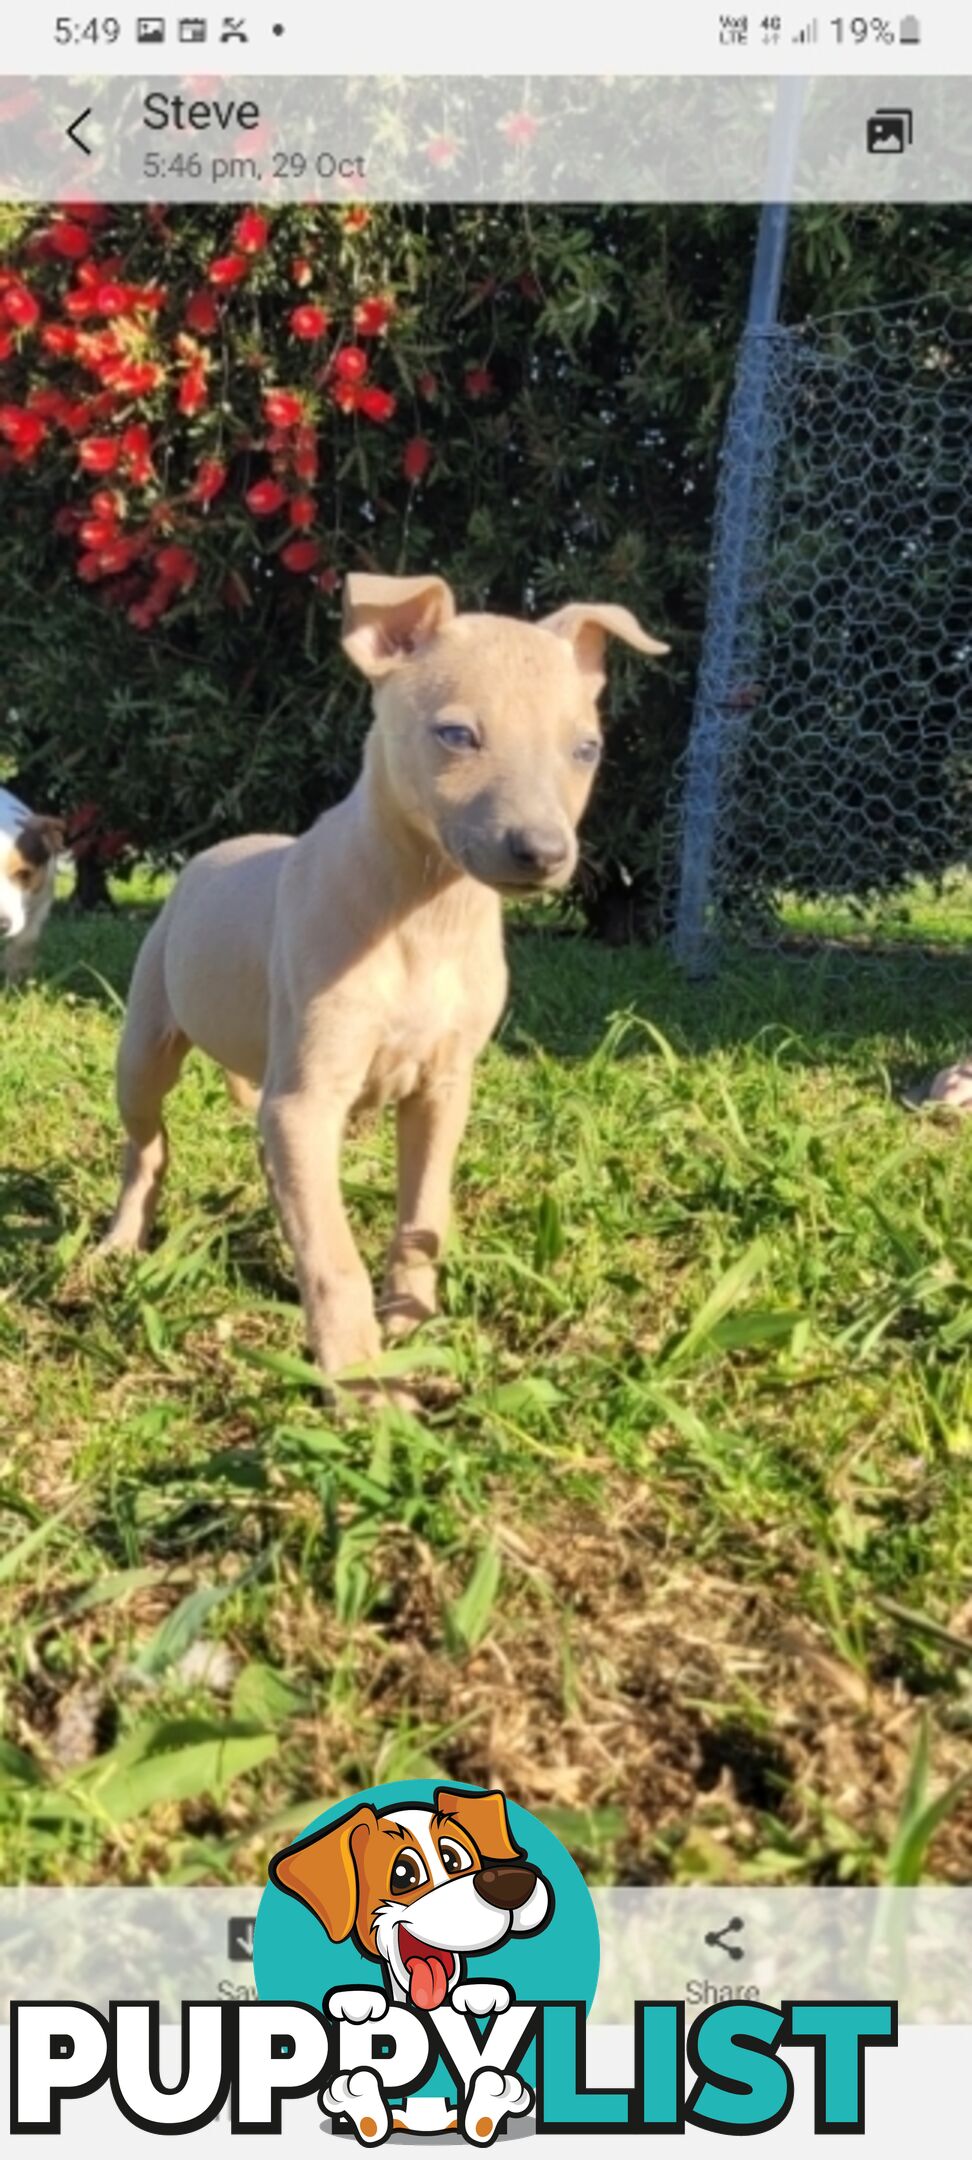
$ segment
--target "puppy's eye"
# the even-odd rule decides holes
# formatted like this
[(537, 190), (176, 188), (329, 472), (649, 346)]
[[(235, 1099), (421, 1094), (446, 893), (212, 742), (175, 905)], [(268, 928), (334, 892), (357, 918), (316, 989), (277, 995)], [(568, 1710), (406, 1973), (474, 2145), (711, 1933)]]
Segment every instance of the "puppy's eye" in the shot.
[(426, 1872), (417, 1855), (411, 1851), (406, 1851), (398, 1856), (391, 1870), (390, 1885), (392, 1890), (401, 1893), (417, 1888), (426, 1878)]
[(474, 729), (460, 723), (441, 723), (434, 728), (434, 733), (437, 739), (445, 748), (455, 751), (471, 751), (479, 748), (479, 741)]
[(589, 738), (575, 745), (572, 755), (575, 762), (587, 765), (594, 765), (599, 761), (601, 754), (601, 743), (595, 738)]
[(440, 1846), (440, 1856), (446, 1872), (452, 1876), (470, 1869), (473, 1863), (470, 1854), (450, 1841), (441, 1841)]

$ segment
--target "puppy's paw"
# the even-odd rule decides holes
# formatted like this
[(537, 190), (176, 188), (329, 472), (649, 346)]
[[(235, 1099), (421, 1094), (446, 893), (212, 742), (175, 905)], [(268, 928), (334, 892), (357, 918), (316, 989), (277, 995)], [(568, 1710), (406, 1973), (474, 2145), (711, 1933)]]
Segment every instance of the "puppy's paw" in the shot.
[(379, 2080), (374, 2072), (366, 2068), (359, 2068), (347, 2073), (339, 2074), (321, 2094), (321, 2103), (328, 2114), (337, 2117), (345, 2116), (351, 2121), (357, 2141), (371, 2147), (381, 2143), (390, 2135), (391, 2120)]
[(385, 1995), (379, 1990), (366, 1987), (335, 1988), (325, 1999), (323, 2007), (327, 2015), (340, 2022), (348, 2022), (357, 2025), (381, 2019), (387, 2013), (388, 2005)]
[(527, 2113), (533, 2104), (533, 2092), (516, 2073), (504, 2073), (495, 2068), (483, 2067), (476, 2073), (468, 2092), (463, 2120), (463, 2136), (471, 2143), (482, 2146), (493, 2143), (507, 2117)]
[(485, 1980), (483, 1981), (462, 1983), (453, 1990), (450, 2000), (452, 2006), (463, 2014), (484, 2017), (505, 2011), (513, 1999), (512, 1992), (503, 1982)]

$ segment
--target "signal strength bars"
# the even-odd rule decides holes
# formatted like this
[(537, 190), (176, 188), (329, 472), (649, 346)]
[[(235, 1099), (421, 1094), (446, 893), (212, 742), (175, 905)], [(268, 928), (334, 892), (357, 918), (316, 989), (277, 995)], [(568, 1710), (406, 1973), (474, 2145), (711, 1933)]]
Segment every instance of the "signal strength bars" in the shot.
[(807, 46), (818, 44), (819, 39), (819, 20), (815, 18), (793, 37), (792, 44)]

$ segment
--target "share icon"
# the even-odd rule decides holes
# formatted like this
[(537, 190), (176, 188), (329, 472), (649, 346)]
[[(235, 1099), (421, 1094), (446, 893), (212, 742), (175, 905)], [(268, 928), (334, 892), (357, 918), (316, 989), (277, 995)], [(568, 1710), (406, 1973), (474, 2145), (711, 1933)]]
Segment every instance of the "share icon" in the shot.
[(740, 1945), (727, 1943), (725, 1937), (730, 1934), (738, 1933), (744, 1928), (745, 1922), (741, 1917), (733, 1917), (722, 1930), (709, 1932), (705, 1937), (705, 1945), (720, 1948), (734, 1961), (742, 1960), (746, 1953)]

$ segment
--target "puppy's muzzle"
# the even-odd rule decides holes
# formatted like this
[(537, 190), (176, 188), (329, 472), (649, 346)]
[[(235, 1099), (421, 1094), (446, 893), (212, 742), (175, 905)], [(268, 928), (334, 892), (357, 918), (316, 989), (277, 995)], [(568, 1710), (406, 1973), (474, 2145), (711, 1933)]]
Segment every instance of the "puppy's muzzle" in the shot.
[(535, 1888), (537, 1879), (535, 1872), (529, 1868), (513, 1864), (499, 1864), (477, 1871), (473, 1877), (473, 1885), (478, 1895), (491, 1907), (508, 1912), (516, 1911), (527, 1903)]
[(571, 854), (571, 844), (563, 830), (556, 826), (518, 828), (507, 835), (507, 848), (516, 875), (524, 880), (541, 882), (563, 869)]

